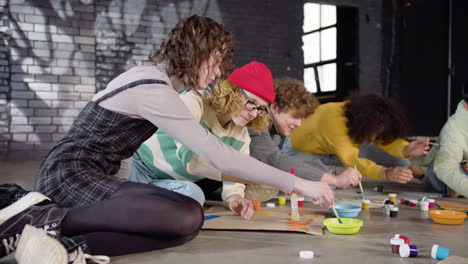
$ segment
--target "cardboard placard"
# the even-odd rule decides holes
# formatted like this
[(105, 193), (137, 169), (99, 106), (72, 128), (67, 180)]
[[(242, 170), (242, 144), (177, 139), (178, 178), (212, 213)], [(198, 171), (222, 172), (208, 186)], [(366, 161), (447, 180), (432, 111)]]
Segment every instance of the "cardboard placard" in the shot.
[(225, 230), (243, 230), (274, 231), (297, 232), (305, 233), (315, 235), (323, 235), (323, 221), (328, 211), (299, 208), (300, 220), (294, 222), (291, 218), (291, 207), (282, 207), (270, 208), (264, 207), (260, 210), (255, 212), (254, 216), (248, 221), (244, 220), (238, 215), (221, 206), (213, 206), (205, 211), (205, 221), (202, 229)]
[(433, 198), (438, 206), (442, 209), (460, 211), (464, 212), (468, 212), (468, 199), (464, 198)]

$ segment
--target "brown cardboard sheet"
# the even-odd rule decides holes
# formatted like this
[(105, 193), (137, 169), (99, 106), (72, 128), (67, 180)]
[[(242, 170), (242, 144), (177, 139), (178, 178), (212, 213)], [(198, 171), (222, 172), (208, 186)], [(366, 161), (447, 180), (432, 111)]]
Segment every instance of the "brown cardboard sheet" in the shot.
[(315, 235), (323, 235), (323, 220), (328, 212), (323, 210), (307, 209), (299, 208), (300, 220), (294, 222), (291, 218), (291, 209), (288, 207), (282, 207), (270, 208), (264, 207), (260, 210), (255, 212), (253, 218), (247, 221), (224, 207), (218, 206), (212, 206), (205, 211), (205, 221), (202, 229), (223, 230), (242, 230), (273, 231), (296, 232), (305, 233)]

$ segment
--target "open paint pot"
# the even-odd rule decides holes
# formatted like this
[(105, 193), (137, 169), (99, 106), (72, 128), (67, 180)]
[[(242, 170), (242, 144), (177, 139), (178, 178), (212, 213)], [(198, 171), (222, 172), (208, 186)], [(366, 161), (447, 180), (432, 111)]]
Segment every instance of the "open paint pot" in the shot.
[(396, 193), (389, 193), (388, 196), (388, 200), (392, 201), (395, 205), (396, 204), (397, 198), (397, 197)]
[[(362, 207), (353, 205), (345, 204), (340, 204), (334, 206), (336, 210), (340, 217), (350, 218), (352, 217), (356, 217), (360, 212)], [(329, 210), (336, 218), (336, 216), (333, 211), (331, 207)]]
[(362, 209), (369, 209), (371, 204), (370, 200), (364, 199), (362, 201)]
[(304, 203), (305, 199), (304, 197), (298, 197), (298, 207), (304, 207)]
[(435, 208), (435, 200), (433, 199), (428, 199), (426, 200), (428, 203), (428, 208), (431, 209)]
[(278, 199), (278, 204), (281, 205), (286, 205), (286, 197), (282, 196), (281, 195)]
[(389, 215), (390, 213), (390, 217), (397, 217), (398, 215), (398, 207), (391, 207), (390, 210)]
[(400, 238), (393, 238), (389, 240), (391, 241), (390, 242), (392, 247), (392, 253), (397, 254), (399, 254), (399, 249), (402, 244), (404, 244), (404, 240)]
[(420, 204), (420, 210), (423, 211), (428, 211), (429, 209), (429, 202), (425, 201), (422, 201), (418, 204)]
[(430, 217), (431, 215), (433, 221), (440, 224), (453, 225), (455, 225), (462, 224), (467, 216), (467, 214), (463, 212), (450, 210), (433, 210), (429, 211), (429, 213)]
[(418, 254), (418, 249), (415, 245), (403, 244), (401, 245), (400, 246), (399, 251), (400, 257), (408, 258), (409, 257), (416, 257)]
[(338, 218), (326, 218), (323, 223), (327, 228), (329, 232), (336, 234), (353, 234), (358, 233), (360, 229), (363, 224), (363, 221), (359, 219), (351, 218), (339, 218), (343, 221), (342, 225), (339, 221)]
[(389, 204), (385, 204), (383, 208), (384, 211), (386, 216), (390, 216), (390, 212), (391, 208), (394, 208), (394, 205)]
[(431, 251), (431, 256), (433, 259), (437, 259), (442, 260), (448, 258), (450, 254), (450, 249), (441, 247), (439, 245), (435, 244), (434, 244)]

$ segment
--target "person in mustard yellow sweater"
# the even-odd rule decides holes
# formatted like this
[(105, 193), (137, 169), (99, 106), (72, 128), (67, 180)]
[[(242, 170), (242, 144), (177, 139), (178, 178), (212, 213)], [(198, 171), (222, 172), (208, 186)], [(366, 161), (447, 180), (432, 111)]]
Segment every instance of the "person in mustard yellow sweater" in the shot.
[(392, 100), (376, 94), (355, 94), (348, 101), (324, 104), (319, 106), (313, 114), (309, 116), (302, 122), (302, 126), (293, 131), (289, 141), (284, 145), (288, 153), (304, 160), (320, 158), (326, 165), (335, 155), (345, 167), (356, 167), (364, 177), (402, 183), (408, 183), (414, 176), (419, 177), (423, 176), (423, 172), (407, 159), (427, 154), (429, 146), (429, 139), (423, 139), (417, 140), (410, 143), (401, 138), (407, 134), (407, 123), (405, 115), (398, 104)]

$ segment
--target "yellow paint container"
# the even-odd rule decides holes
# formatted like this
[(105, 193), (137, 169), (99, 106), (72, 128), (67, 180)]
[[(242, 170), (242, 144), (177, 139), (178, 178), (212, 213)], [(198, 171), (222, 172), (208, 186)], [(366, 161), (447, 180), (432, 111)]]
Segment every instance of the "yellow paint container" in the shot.
[(395, 205), (397, 201), (397, 195), (394, 193), (390, 193), (388, 194), (388, 198), (391, 202), (392, 201)]
[(278, 204), (281, 205), (286, 205), (286, 197), (282, 196), (281, 195), (278, 199)]
[(369, 209), (370, 207), (370, 200), (362, 200), (362, 209)]

